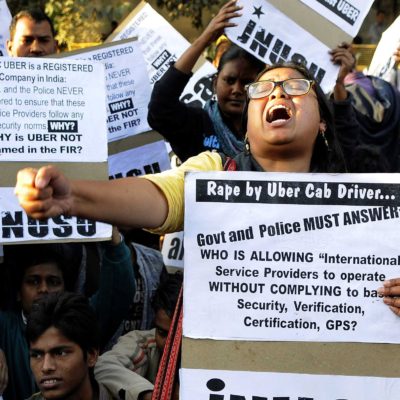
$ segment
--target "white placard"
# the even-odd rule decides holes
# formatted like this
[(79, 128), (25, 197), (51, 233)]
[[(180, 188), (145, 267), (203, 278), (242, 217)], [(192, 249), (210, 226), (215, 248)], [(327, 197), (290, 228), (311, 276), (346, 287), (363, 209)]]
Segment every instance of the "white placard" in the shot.
[(137, 176), (157, 173), (169, 169), (170, 165), (169, 156), (164, 141), (158, 141), (153, 143), (118, 153), (109, 157), (108, 168), (109, 166), (109, 175), (110, 179), (114, 179), (131, 176)]
[(111, 237), (111, 225), (88, 220), (82, 218), (61, 216), (41, 221), (28, 217), (19, 205), (16, 197), (14, 194), (14, 188), (0, 187), (0, 226), (1, 232), (0, 243), (13, 243), (22, 242), (59, 240), (66, 241), (74, 240), (87, 241), (97, 239), (105, 239)]
[(7, 2), (4, 0), (0, 0), (0, 56), (6, 56), (7, 54), (6, 43), (9, 38), (9, 27), (12, 19), (11, 14), (8, 8)]
[(137, 36), (142, 50), (142, 53), (147, 63), (148, 74), (152, 85), (166, 72), (171, 62), (173, 62), (189, 47), (190, 43), (177, 31), (159, 14), (148, 4), (145, 4), (130, 21), (113, 39), (113, 41)]
[[(185, 259), (184, 335), (194, 338), (233, 339), (256, 340), (400, 343), (400, 319), (384, 304), (377, 291), (385, 279), (400, 277), (400, 253), (397, 243), (397, 233), (400, 215), (399, 174), (332, 175), (316, 174), (283, 174), (242, 172), (192, 173), (187, 175), (185, 189), (186, 198), (185, 221)], [(212, 307), (198, 307), (206, 299)]]
[(80, 162), (103, 162), (107, 160), (107, 135), (104, 72), (104, 65), (87, 61), (64, 60), (39, 58), (11, 58), (5, 57), (0, 60), (0, 161), (57, 161)]
[(300, 62), (306, 65), (326, 93), (334, 87), (339, 68), (331, 63), (329, 53), (329, 48), (308, 32), (274, 7), (265, 0), (238, 1), (243, 8), (241, 12), (243, 16), (233, 19), (237, 26), (226, 29), (227, 36), (234, 42), (268, 64), (284, 61), (291, 61)]
[(399, 45), (400, 43), (400, 16), (396, 18), (396, 19), (388, 29), (384, 31), (376, 49), (368, 70), (368, 74), (378, 77), (390, 82), (395, 72), (394, 68), (395, 64), (395, 60), (393, 54)]
[(353, 37), (356, 36), (363, 22), (369, 11), (374, 0), (300, 0), (305, 4), (328, 20)]
[(108, 137), (109, 142), (150, 130), (147, 120), (147, 109), (151, 93), (151, 87), (148, 81), (146, 65), (139, 46), (137, 40), (129, 40), (131, 41), (115, 42), (107, 47), (93, 48), (92, 50), (70, 55), (66, 52), (66, 57), (76, 59), (84, 59), (101, 62), (105, 65), (105, 75), (107, 94), (107, 115)]
[[(143, 56), (147, 64), (147, 69), (151, 86), (160, 79), (168, 69), (170, 64), (176, 61), (190, 45), (190, 44), (182, 35), (147, 3), (143, 6), (140, 6), (137, 13), (129, 22), (113, 39), (113, 41), (137, 36), (139, 41)], [(205, 62), (196, 72), (191, 78), (182, 95), (182, 100), (189, 104), (193, 101), (199, 101), (202, 106), (212, 95), (211, 91), (212, 87), (211, 80), (207, 77), (216, 72), (216, 68), (209, 62)]]
[(375, 400), (379, 399), (390, 400), (399, 400), (400, 379), (396, 378), (367, 377), (357, 376), (316, 375), (285, 373), (208, 370), (190, 369), (183, 368), (180, 372), (180, 399), (184, 400), (199, 399), (221, 400), (225, 399), (280, 400)]
[(184, 268), (184, 231), (164, 235), (162, 250), (163, 261), (166, 266), (182, 269)]

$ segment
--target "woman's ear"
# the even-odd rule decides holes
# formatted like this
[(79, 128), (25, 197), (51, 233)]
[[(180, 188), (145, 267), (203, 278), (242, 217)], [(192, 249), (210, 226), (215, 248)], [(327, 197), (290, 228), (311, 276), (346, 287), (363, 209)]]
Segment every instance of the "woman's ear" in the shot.
[(319, 126), (319, 132), (323, 132), (324, 133), (326, 131), (327, 127), (326, 122), (323, 120), (321, 120)]

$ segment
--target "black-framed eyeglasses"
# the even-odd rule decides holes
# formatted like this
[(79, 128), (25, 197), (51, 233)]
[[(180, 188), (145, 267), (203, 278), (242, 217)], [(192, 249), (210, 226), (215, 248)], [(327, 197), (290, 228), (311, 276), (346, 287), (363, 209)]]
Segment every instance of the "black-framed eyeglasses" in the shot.
[(307, 94), (310, 90), (315, 81), (304, 78), (291, 78), (281, 81), (275, 81), (269, 80), (259, 81), (246, 85), (245, 88), (249, 99), (258, 99), (266, 97), (270, 95), (273, 91), (277, 85), (281, 87), (284, 92), (288, 95), (293, 96), (299, 96)]

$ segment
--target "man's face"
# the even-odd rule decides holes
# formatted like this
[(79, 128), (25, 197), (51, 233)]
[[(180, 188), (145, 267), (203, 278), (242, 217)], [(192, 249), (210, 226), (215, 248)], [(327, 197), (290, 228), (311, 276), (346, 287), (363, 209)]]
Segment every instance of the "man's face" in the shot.
[(17, 22), (13, 39), (7, 41), (7, 49), (10, 57), (42, 57), (56, 53), (57, 49), (57, 42), (54, 38), (48, 21), (42, 21), (38, 22), (26, 17), (22, 17)]
[(29, 267), (25, 270), (18, 295), (18, 299), (21, 303), (22, 308), (25, 314), (29, 314), (32, 308), (32, 304), (40, 298), (50, 293), (55, 292), (64, 291), (64, 281), (62, 272), (55, 262), (44, 263)]
[(92, 390), (89, 373), (89, 369), (95, 365), (98, 355), (97, 351), (88, 352), (85, 360), (84, 354), (80, 346), (63, 335), (60, 330), (54, 327), (50, 327), (34, 342), (30, 342), (30, 360), (31, 368), (37, 383), (42, 394), (46, 400), (81, 399), (92, 399)]
[(155, 339), (157, 348), (162, 352), (165, 346), (166, 341), (172, 320), (166, 313), (163, 309), (159, 309), (155, 315), (154, 323), (155, 327)]

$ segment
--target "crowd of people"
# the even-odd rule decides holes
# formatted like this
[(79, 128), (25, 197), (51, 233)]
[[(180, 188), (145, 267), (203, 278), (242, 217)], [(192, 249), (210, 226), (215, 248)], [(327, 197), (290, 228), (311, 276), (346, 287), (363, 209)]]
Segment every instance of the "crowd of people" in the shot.
[[(335, 86), (330, 94), (325, 94), (305, 66), (289, 62), (267, 66), (236, 45), (229, 43), (218, 61), (218, 71), (213, 79), (214, 95), (204, 108), (188, 107), (179, 98), (190, 77), (195, 63), (207, 47), (218, 39), (241, 13), (235, 0), (230, 0), (224, 5), (199, 37), (155, 85), (149, 105), (148, 123), (164, 136), (182, 163), (179, 167), (157, 174), (106, 181), (70, 180), (57, 167), (26, 168), (19, 171), (15, 190), (21, 205), (30, 217), (44, 219), (65, 214), (113, 224), (112, 240), (101, 243), (54, 243), (4, 246), (4, 262), (1, 267), (0, 340), (0, 392), (5, 400), (36, 399), (151, 399), (158, 369), (182, 284), (182, 273), (167, 273), (157, 244), (159, 235), (184, 229), (184, 177), (186, 171), (222, 171), (226, 170), (288, 172), (398, 172), (400, 168), (398, 144), (400, 124), (399, 93), (391, 84), (357, 71), (351, 45), (342, 43), (330, 52), (331, 61), (340, 67)], [(25, 10), (13, 17), (7, 46), (10, 57), (39, 57), (51, 55), (58, 50), (52, 21), (39, 10)], [(392, 311), (400, 317), (400, 278), (387, 281), (378, 291)], [(142, 227), (151, 231), (157, 243), (152, 248), (147, 236), (140, 241)]]

